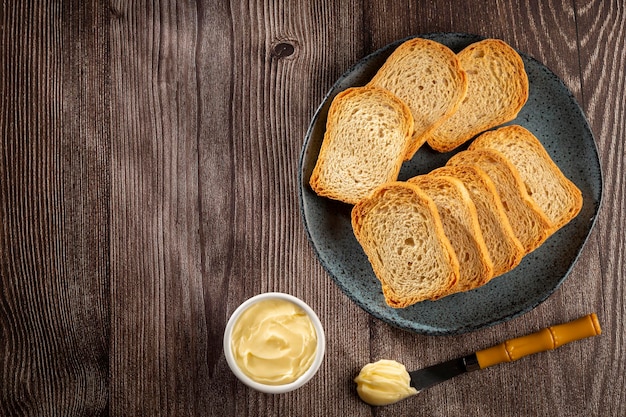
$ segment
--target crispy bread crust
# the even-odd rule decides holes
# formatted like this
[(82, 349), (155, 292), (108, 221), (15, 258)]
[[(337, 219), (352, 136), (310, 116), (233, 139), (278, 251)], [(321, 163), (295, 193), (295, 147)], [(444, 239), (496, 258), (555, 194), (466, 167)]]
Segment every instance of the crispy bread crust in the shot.
[[(454, 249), (460, 265), (460, 276), (456, 286), (450, 289), (447, 295), (457, 292), (468, 291), (483, 285), (493, 277), (493, 263), (489, 255), (479, 223), (477, 211), (469, 193), (461, 181), (452, 176), (426, 174), (409, 179), (408, 182), (417, 185), (434, 201), (440, 214), (444, 230)], [(467, 237), (466, 242), (453, 238), (457, 236)]]
[[(549, 220), (538, 205), (528, 194), (521, 178), (515, 167), (500, 153), (491, 149), (473, 149), (460, 152), (452, 157), (447, 164), (452, 165), (472, 165), (483, 171), (491, 178), (506, 209), (507, 216), (516, 236), (524, 247), (526, 255), (538, 247), (549, 237), (552, 226)], [(529, 228), (524, 220), (528, 220), (534, 227)], [(515, 210), (516, 206), (520, 210)]]
[[(413, 130), (413, 119), (409, 108), (397, 97), (388, 91), (374, 86), (350, 88), (338, 94), (332, 102), (328, 113), (326, 129), (316, 164), (309, 180), (310, 187), (319, 195), (351, 204), (355, 204), (382, 183), (396, 180)], [(348, 117), (342, 113), (359, 100), (364, 100), (367, 95), (373, 95), (383, 106), (391, 106), (403, 123), (395, 127), (398, 131), (399, 139), (404, 142), (398, 145), (396, 154), (390, 155), (381, 155), (375, 163), (383, 167), (378, 177), (368, 177), (358, 176), (358, 170), (367, 171), (373, 167), (362, 158), (354, 163), (354, 159), (349, 160), (341, 158), (337, 153), (342, 152), (348, 153), (363, 143), (347, 143), (339, 150), (334, 150), (334, 142), (338, 140), (339, 125), (354, 122), (354, 118)], [(341, 181), (324, 173), (330, 169), (341, 172)], [(377, 132), (370, 132), (371, 143), (377, 143), (386, 138), (377, 137)], [(376, 112), (368, 116), (372, 118), (380, 117)], [(349, 125), (345, 128), (354, 129), (358, 127)], [(371, 149), (372, 154), (378, 149)]]
[[(503, 41), (496, 39), (487, 39), (468, 46), (458, 54), (461, 65), (467, 73), (468, 79), (468, 88), (466, 98), (457, 109), (456, 113), (452, 115), (428, 135), (427, 142), (434, 149), (441, 152), (447, 152), (456, 148), (476, 135), (489, 129), (514, 119), (527, 101), (529, 93), (529, 83), (522, 59), (516, 51)], [(489, 113), (483, 113), (486, 108), (490, 109)]]
[[(410, 160), (420, 147), (424, 144), (429, 133), (457, 111), (467, 92), (468, 79), (456, 54), (446, 46), (437, 42), (421, 38), (413, 38), (401, 44), (390, 56), (374, 76), (368, 85), (375, 85), (389, 90), (407, 103), (414, 117), (415, 125), (412, 141), (406, 153), (405, 160)], [(426, 102), (422, 102), (421, 97), (437, 96)], [(414, 64), (417, 59), (419, 65)]]
[(482, 234), (493, 264), (493, 276), (497, 277), (511, 270), (519, 264), (525, 252), (523, 246), (514, 233), (494, 184), (486, 174), (475, 166), (464, 165), (444, 166), (431, 171), (430, 175), (441, 175), (458, 178), (466, 187), (475, 205)]
[[(487, 148), (496, 150), (501, 153), (514, 165), (527, 189), (535, 191), (531, 197), (548, 217), (552, 225), (551, 234), (562, 227), (574, 218), (581, 210), (583, 201), (582, 194), (578, 187), (565, 176), (549, 155), (541, 143), (531, 132), (519, 125), (510, 125), (481, 135), (473, 142), (469, 149)], [(551, 175), (545, 175), (540, 178), (535, 172), (527, 172), (526, 167), (539, 164)], [(564, 205), (560, 211), (549, 209), (556, 197), (560, 197)], [(523, 149), (525, 157), (534, 157), (534, 161), (520, 160), (516, 150)]]
[[(456, 284), (459, 276), (459, 264), (451, 244), (444, 233), (442, 224), (434, 202), (422, 191), (415, 185), (404, 182), (393, 182), (379, 187), (367, 198), (362, 200), (353, 207), (351, 218), (354, 234), (361, 245), (369, 260), (376, 276), (381, 283), (383, 295), (388, 305), (395, 308), (403, 308), (421, 301), (441, 297)], [(421, 291), (403, 292), (401, 286), (395, 284), (398, 280), (379, 253), (380, 245), (388, 245), (393, 243), (389, 240), (385, 242), (378, 242), (370, 236), (370, 226), (372, 221), (394, 221), (393, 215), (386, 219), (378, 208), (385, 204), (390, 204), (390, 198), (396, 198), (398, 202), (392, 200), (393, 204), (408, 204), (415, 205), (424, 215), (427, 229), (433, 231), (433, 235), (415, 236), (415, 239), (427, 239), (431, 246), (432, 252), (438, 256), (444, 275), (428, 278), (436, 281), (428, 291)], [(404, 201), (396, 197), (398, 193), (406, 196), (410, 200)], [(372, 220), (370, 216), (379, 216)], [(414, 218), (417, 223), (420, 218)]]

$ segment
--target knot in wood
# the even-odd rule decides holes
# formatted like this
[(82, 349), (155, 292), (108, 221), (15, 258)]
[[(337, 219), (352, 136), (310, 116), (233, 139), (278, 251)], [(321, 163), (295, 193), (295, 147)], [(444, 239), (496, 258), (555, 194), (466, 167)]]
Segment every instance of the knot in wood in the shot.
[(280, 42), (274, 46), (272, 53), (275, 57), (280, 58), (284, 58), (292, 55), (295, 51), (295, 47), (292, 43), (286, 42)]

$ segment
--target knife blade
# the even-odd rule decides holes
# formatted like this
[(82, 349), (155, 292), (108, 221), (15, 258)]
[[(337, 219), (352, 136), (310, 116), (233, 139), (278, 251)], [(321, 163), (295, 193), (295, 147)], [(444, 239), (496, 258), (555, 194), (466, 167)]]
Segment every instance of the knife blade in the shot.
[(567, 343), (589, 337), (601, 334), (601, 328), (596, 314), (592, 313), (570, 322), (549, 327), (528, 335), (508, 340), (498, 345), (478, 351), (472, 354), (417, 370), (409, 372), (411, 386), (420, 391), (428, 388), (464, 373), (478, 370), (504, 362), (511, 362), (532, 354), (555, 349)]
[(415, 388), (418, 392), (457, 376), (464, 373), (474, 371), (480, 369), (476, 355), (475, 353), (464, 357), (454, 359), (441, 363), (437, 364), (415, 371), (409, 372), (410, 380), (410, 385)]

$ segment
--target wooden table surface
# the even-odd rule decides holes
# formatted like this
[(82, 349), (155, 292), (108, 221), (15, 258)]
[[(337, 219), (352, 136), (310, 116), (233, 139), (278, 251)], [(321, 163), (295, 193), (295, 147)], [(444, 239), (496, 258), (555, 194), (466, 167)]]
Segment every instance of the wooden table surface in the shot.
[[(626, 12), (622, 0), (322, 1), (44, 1), (3, 0), (0, 9), (0, 415), (6, 416), (548, 416), (626, 416), (625, 249), (625, 133)], [(363, 56), (399, 38), (429, 32), (463, 32), (499, 38), (543, 63), (562, 79), (586, 114), (597, 144), (604, 180), (603, 200), (596, 225), (580, 257), (562, 286), (537, 308), (505, 323), (457, 336), (424, 336), (397, 329), (369, 316), (341, 292), (316, 259), (300, 217), (298, 162), (306, 131), (315, 109), (337, 78)], [(249, 390), (230, 373), (221, 347), (227, 317), (246, 298), (265, 291), (285, 291), (306, 300), (320, 316), (327, 335), (327, 353), (319, 372), (303, 389), (274, 397)], [(352, 379), (364, 364), (382, 358), (396, 359), (414, 370), (592, 312), (599, 314), (603, 335), (449, 381), (395, 406), (372, 408), (359, 400)]]

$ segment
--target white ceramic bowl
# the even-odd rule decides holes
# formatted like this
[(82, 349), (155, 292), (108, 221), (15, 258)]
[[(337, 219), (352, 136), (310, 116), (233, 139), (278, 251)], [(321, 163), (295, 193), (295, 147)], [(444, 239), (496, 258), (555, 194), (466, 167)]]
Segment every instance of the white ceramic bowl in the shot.
[[(229, 319), (225, 329), (223, 346), (225, 357), (230, 368), (240, 381), (252, 388), (261, 392), (273, 394), (280, 394), (295, 390), (308, 382), (317, 372), (322, 362), (325, 352), (325, 334), (321, 323), (315, 312), (304, 302), (296, 297), (285, 293), (271, 292), (256, 295), (242, 303), (233, 313)], [(304, 310), (309, 317), (314, 327), (317, 334), (317, 344), (315, 357), (313, 362), (307, 371), (297, 379), (291, 383), (280, 385), (269, 385), (260, 383), (247, 376), (239, 367), (233, 355), (230, 342), (232, 337), (233, 327), (240, 315), (254, 303), (269, 299), (280, 299), (292, 302)]]

